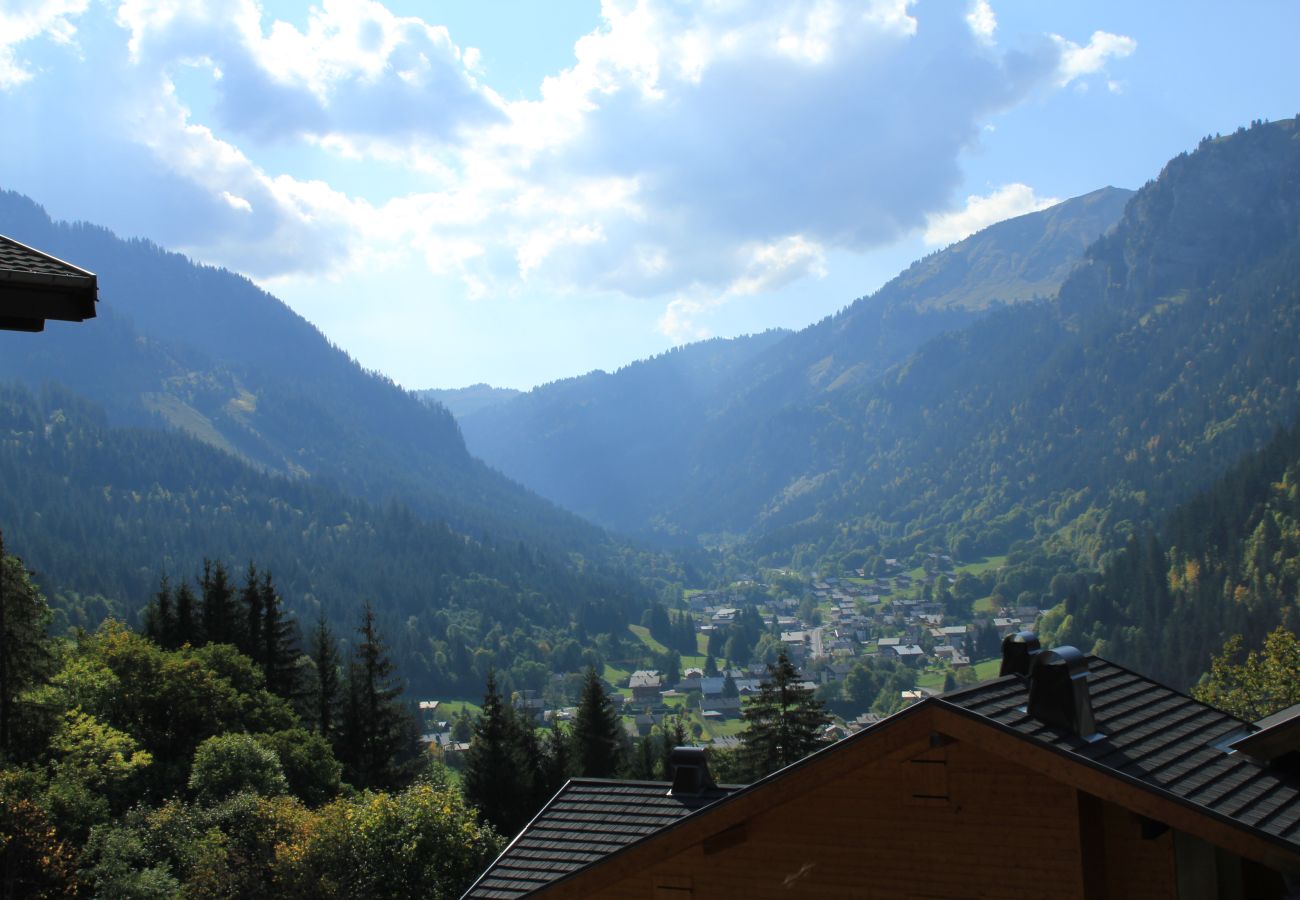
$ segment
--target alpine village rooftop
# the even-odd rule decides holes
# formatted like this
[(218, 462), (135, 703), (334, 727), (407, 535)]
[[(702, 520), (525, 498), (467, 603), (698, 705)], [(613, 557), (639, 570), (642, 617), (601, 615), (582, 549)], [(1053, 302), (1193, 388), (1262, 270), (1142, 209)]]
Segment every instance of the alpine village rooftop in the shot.
[(849, 896), (892, 898), (984, 897), (1125, 898), (1285, 898), (1300, 890), (1300, 705), (1252, 725), (1113, 663), (1068, 647), (1041, 650), (1032, 632), (1006, 636), (999, 678), (928, 698), (749, 786), (717, 786), (710, 777), (703, 749), (680, 748), (674, 753), (674, 783), (573, 779), (556, 794), (466, 893), (466, 898), (509, 898), (521, 896), (639, 898)]

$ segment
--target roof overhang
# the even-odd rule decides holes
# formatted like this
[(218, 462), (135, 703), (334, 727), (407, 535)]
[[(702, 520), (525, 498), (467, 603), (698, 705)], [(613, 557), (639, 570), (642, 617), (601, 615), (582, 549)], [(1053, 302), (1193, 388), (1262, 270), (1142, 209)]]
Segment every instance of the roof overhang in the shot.
[(95, 274), (0, 234), (0, 329), (31, 332), (43, 331), (46, 320), (71, 321), (78, 322), (95, 317), (98, 288)]
[(940, 698), (929, 698), (767, 777), (648, 836), (541, 888), (538, 892), (556, 898), (591, 896), (627, 875), (641, 871), (759, 813), (801, 796), (823, 781), (873, 763), (936, 734), (963, 741), (1080, 790), (1284, 872), (1300, 875), (1300, 856), (1290, 844), (1274, 840), (1228, 818), (1192, 804), (1140, 780), (1131, 778), (1053, 747), (1041, 745), (993, 721)]

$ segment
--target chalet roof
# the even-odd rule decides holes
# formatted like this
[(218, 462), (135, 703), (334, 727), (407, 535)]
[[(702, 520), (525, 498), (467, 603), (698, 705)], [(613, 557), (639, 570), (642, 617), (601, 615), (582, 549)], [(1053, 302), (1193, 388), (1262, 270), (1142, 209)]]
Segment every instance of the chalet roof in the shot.
[(697, 794), (670, 795), (667, 782), (644, 782), (595, 779), (575, 779), (568, 782), (467, 891), (465, 898), (512, 898), (522, 896), (610, 854), (730, 794), (735, 788), (722, 787)]
[[(1015, 754), (1022, 762), (1100, 796), (1105, 795), (1149, 817), (1193, 833), (1231, 835), (1234, 842), (1300, 872), (1300, 777), (1231, 749), (1231, 745), (1257, 727), (1106, 660), (1088, 656), (1089, 691), (1098, 734), (1084, 738), (1027, 715), (1028, 683), (1014, 674), (924, 700), (751, 785), (694, 798), (666, 798), (663, 784), (609, 781), (571, 782), (487, 872), (467, 897), (510, 896), (561, 879), (571, 887), (578, 872), (612, 854), (624, 859), (623, 866), (650, 864), (659, 848), (686, 841), (686, 837), (668, 838), (684, 829), (706, 835), (776, 802), (823, 767), (835, 769), (856, 758), (870, 760), (875, 740), (887, 744), (894, 729), (949, 734), (958, 740), (972, 740), (991, 752)], [(481, 893), (500, 876), (518, 893)], [(695, 800), (689, 809), (681, 800)]]
[(82, 321), (96, 316), (97, 277), (93, 274), (0, 234), (0, 328), (25, 331), (42, 331), (46, 320)]
[(1034, 719), (1027, 714), (1028, 689), (1025, 681), (1011, 675), (942, 696), (939, 701), (971, 712), (1027, 740), (1048, 747), (1089, 766), (1102, 769), (1134, 785), (1163, 794), (1204, 813), (1254, 830), (1300, 853), (1300, 779), (1260, 763), (1245, 753), (1234, 752), (1227, 746), (1252, 731), (1252, 725), (1106, 660), (1089, 656), (1089, 685), (1093, 714), (1101, 739), (1087, 740)]
[(631, 675), (629, 679), (629, 687), (633, 689), (640, 687), (643, 688), (658, 688), (661, 684), (661, 677), (659, 673), (655, 671), (645, 670), (638, 670)]

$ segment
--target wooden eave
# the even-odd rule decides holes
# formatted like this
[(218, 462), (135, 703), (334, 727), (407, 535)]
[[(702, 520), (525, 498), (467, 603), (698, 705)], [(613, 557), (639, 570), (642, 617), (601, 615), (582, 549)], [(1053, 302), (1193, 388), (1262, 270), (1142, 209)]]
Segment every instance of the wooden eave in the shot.
[(879, 761), (937, 735), (961, 741), (1065, 784), (1282, 872), (1300, 875), (1300, 851), (1293, 845), (1137, 779), (1056, 748), (1035, 741), (988, 718), (937, 698), (928, 698), (884, 720), (675, 823), (554, 882), (537, 891), (558, 898), (593, 896), (611, 885), (681, 853), (715, 835), (803, 795), (822, 784)]
[(95, 317), (98, 294), (97, 278), (95, 274), (0, 234), (0, 328), (25, 331), (41, 331), (46, 320), (81, 321)]

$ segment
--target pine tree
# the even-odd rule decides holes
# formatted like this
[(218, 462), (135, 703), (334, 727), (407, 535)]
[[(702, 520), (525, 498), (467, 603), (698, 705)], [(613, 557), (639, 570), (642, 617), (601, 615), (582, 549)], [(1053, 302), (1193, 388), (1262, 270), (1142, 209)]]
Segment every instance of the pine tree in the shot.
[(322, 609), (319, 615), (317, 625), (312, 637), (311, 654), (315, 667), (315, 687), (313, 708), (317, 731), (328, 739), (332, 736), (334, 729), (334, 712), (339, 699), (341, 663), (335, 639)]
[(197, 598), (187, 582), (182, 581), (177, 589), (175, 597), (176, 621), (173, 641), (176, 647), (188, 644), (196, 646), (201, 643), (200, 618)]
[(547, 799), (562, 787), (572, 775), (573, 762), (572, 755), (572, 741), (568, 731), (557, 723), (548, 734), (544, 750), (545, 799)]
[(573, 727), (574, 756), (577, 770), (584, 777), (605, 778), (615, 776), (622, 762), (624, 734), (613, 706), (594, 668), (589, 668), (584, 684)]
[(214, 562), (205, 559), (201, 583), (202, 593), (203, 638), (209, 643), (224, 643), (239, 646), (242, 629), (237, 613), (233, 591), (226, 569), (220, 561)]
[(152, 598), (143, 615), (144, 634), (160, 646), (167, 649), (175, 649), (174, 639), (176, 628), (176, 620), (171, 587), (168, 579), (165, 575), (160, 578), (159, 588)]
[(499, 833), (509, 836), (516, 834), (530, 819), (534, 811), (535, 784), (530, 776), (533, 769), (530, 761), (522, 758), (520, 736), (521, 725), (515, 712), (501, 697), (494, 672), (489, 671), (480, 715), (475, 723), (469, 749), (466, 754), (462, 784), (466, 798), (478, 808), (484, 817)]
[(261, 666), (265, 667), (265, 660), (262, 636), (262, 625), (264, 612), (261, 588), (255, 564), (250, 560), (244, 586), (241, 591), (240, 598), (243, 608), (245, 622), (240, 647), (241, 651)]
[(404, 776), (402, 764), (413, 738), (408, 715), (400, 703), (401, 689), (396, 680), (393, 665), (378, 631), (373, 610), (367, 601), (363, 607), (361, 623), (357, 629), (360, 639), (349, 662), (345, 709), (337, 755), (344, 764), (348, 781), (356, 787), (389, 789), (400, 786)]
[(757, 695), (742, 709), (742, 718), (748, 727), (741, 737), (741, 758), (751, 777), (756, 779), (796, 762), (822, 745), (821, 730), (832, 721), (812, 692), (799, 684), (797, 671), (782, 651), (776, 664), (768, 666), (769, 676)]
[(665, 780), (671, 780), (673, 772), (671, 757), (672, 752), (676, 747), (688, 745), (689, 735), (685, 724), (681, 717), (673, 718), (671, 726), (665, 721), (662, 739), (660, 767), (661, 777)]
[(5, 555), (2, 533), (0, 536), (0, 760), (7, 760), (11, 749), (11, 732), (20, 696), (43, 679), (49, 671), (52, 660), (46, 628), (51, 616), (47, 602), (18, 558)]
[(262, 616), (259, 629), (260, 644), (259, 655), (265, 677), (267, 689), (282, 697), (293, 700), (299, 693), (297, 661), (299, 653), (296, 622), (290, 617), (285, 616), (282, 599), (276, 590), (270, 572), (264, 572), (257, 590)]

